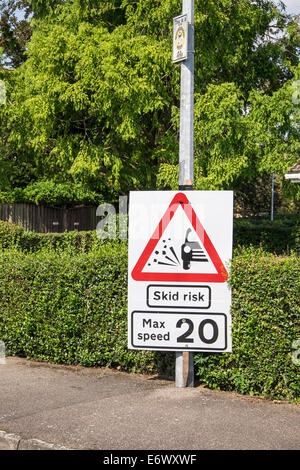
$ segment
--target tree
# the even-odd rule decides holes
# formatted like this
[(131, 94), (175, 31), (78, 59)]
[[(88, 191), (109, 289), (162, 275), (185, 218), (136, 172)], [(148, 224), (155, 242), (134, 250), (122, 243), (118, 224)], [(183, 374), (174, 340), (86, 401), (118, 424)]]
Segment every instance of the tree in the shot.
[(29, 45), (28, 59), (18, 74), (19, 82), (11, 98), (14, 103), (10, 114), (18, 142), (13, 135), (12, 143), (16, 144), (19, 152), (33, 155), (38, 174), (49, 178), (78, 181), (93, 186), (103, 185), (126, 191), (131, 187), (150, 187), (154, 185), (154, 176), (157, 163), (153, 149), (159, 146), (158, 141), (164, 138), (165, 130), (160, 121), (160, 116), (168, 107), (173, 94), (167, 82), (160, 79), (164, 74), (171, 75), (172, 63), (168, 64), (165, 51), (146, 36), (135, 36), (132, 30), (121, 25), (113, 30), (107, 22), (107, 10), (104, 9), (105, 20), (98, 19), (95, 26), (90, 18), (96, 13), (81, 7), (81, 2), (72, 2), (67, 10), (64, 5), (57, 8), (55, 16), (36, 22), (32, 39)]
[[(26, 60), (26, 47), (31, 35), (31, 30), (28, 18), (32, 12), (28, 0), (2, 0), (0, 7), (0, 44), (5, 54), (4, 64), (13, 67), (17, 67)], [(24, 18), (19, 19), (17, 13), (19, 11), (24, 11)]]
[[(243, 107), (244, 101), (243, 96), (239, 88), (232, 83), (226, 83), (219, 85), (210, 85), (204, 95), (197, 94), (195, 100), (195, 163), (196, 187), (206, 189), (228, 189), (235, 182), (238, 187), (239, 180), (254, 179), (258, 172), (276, 172), (282, 175), (290, 165), (296, 160), (300, 150), (299, 135), (299, 110), (293, 102), (292, 97), (295, 80), (289, 80), (278, 90), (270, 96), (261, 91), (253, 90), (249, 95), (246, 112)], [(161, 184), (167, 180), (163, 171), (159, 179)], [(300, 75), (300, 66), (294, 69), (295, 77)], [(178, 115), (173, 124), (178, 123)], [(171, 171), (166, 166), (165, 171)]]
[[(35, 1), (35, 17), (32, 21), (33, 34), (28, 45), (27, 60), (15, 73), (15, 84), (9, 93), (11, 105), (5, 110), (6, 128), (10, 130), (7, 144), (20, 161), (31, 163), (31, 178), (80, 183), (98, 191), (142, 189), (173, 186), (178, 169), (179, 97), (180, 67), (172, 65), (172, 18), (180, 13), (177, 0), (102, 0), (69, 0), (47, 4), (46, 10), (37, 9), (46, 2)], [(298, 158), (297, 126), (292, 115), (287, 114), (294, 108), (289, 95), (293, 77), (298, 71), (299, 28), (296, 21), (286, 15), (270, 1), (199, 0), (196, 4), (195, 21), (196, 36), (195, 115), (195, 182), (197, 188), (240, 188), (245, 180), (252, 181), (260, 171), (268, 171), (271, 166), (282, 172)], [(273, 128), (276, 111), (283, 124), (281, 130)], [(269, 105), (268, 124), (263, 113)], [(284, 162), (279, 161), (281, 150), (286, 154)], [(271, 134), (268, 143), (263, 142), (267, 131)], [(286, 104), (278, 107), (278, 99)]]
[(30, 18), (41, 18), (46, 16), (53, 11), (58, 4), (63, 3), (64, 0), (2, 0), (0, 7), (0, 47), (2, 47), (5, 54), (5, 64), (11, 67), (19, 67), (26, 59), (26, 53), (27, 45), (32, 33), (30, 22)]

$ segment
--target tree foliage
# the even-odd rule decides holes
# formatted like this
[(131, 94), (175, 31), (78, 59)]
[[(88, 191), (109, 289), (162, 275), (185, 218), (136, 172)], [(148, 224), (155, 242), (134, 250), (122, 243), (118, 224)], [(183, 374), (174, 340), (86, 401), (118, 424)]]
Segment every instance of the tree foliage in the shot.
[[(178, 162), (180, 67), (172, 65), (172, 18), (180, 13), (178, 1), (172, 0), (32, 0), (27, 2), (33, 13), (31, 24), (33, 33), (27, 46), (26, 61), (7, 77), (9, 100), (7, 106), (0, 108), (2, 126), (0, 138), (7, 151), (2, 162), (9, 167), (10, 185), (25, 185), (38, 179), (76, 183), (104, 193), (161, 187), (177, 187)], [(198, 0), (195, 4), (195, 186), (199, 189), (241, 189), (246, 182), (254, 181), (258, 174), (273, 171), (283, 174), (299, 157), (299, 114), (292, 100), (293, 80), (299, 80), (299, 24), (272, 1)]]
[[(260, 90), (252, 90), (248, 97), (247, 109), (243, 112), (243, 97), (239, 88), (234, 83), (226, 83), (219, 85), (210, 85), (205, 94), (197, 94), (195, 102), (195, 189), (220, 189), (241, 188), (245, 181), (255, 180), (258, 174), (275, 172), (282, 175), (295, 161), (300, 154), (299, 129), (299, 114), (292, 100), (293, 88), (293, 81), (287, 81), (282, 87), (269, 96)], [(169, 163), (161, 167), (158, 182), (161, 188), (169, 181), (171, 188), (176, 189), (177, 177), (170, 180), (170, 173), (175, 174), (175, 170)], [(300, 67), (295, 70), (295, 77), (300, 73)]]
[[(26, 57), (25, 50), (26, 52), (26, 47), (31, 35), (31, 29), (28, 17), (32, 12), (29, 0), (2, 0), (0, 7), (0, 44), (5, 54), (5, 64), (13, 67), (17, 67), (22, 63), (23, 63)], [(21, 19), (17, 16), (18, 11), (22, 11), (24, 14)]]

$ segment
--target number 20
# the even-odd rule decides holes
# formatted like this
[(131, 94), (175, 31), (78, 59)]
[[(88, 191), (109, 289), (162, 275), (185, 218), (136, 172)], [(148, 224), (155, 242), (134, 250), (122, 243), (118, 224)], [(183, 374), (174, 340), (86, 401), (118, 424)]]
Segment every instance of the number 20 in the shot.
[[(199, 337), (202, 342), (208, 344), (212, 344), (217, 340), (219, 332), (217, 323), (213, 320), (207, 319), (200, 322), (198, 330)], [(187, 331), (177, 338), (177, 342), (182, 343), (193, 343), (194, 339), (189, 337), (192, 333), (194, 329), (194, 323), (189, 319), (184, 318), (179, 320), (176, 325), (176, 328), (180, 328), (185, 323), (187, 323), (188, 327)], [(211, 325), (213, 329), (213, 334), (211, 338), (206, 338), (204, 334), (204, 329), (207, 324)]]

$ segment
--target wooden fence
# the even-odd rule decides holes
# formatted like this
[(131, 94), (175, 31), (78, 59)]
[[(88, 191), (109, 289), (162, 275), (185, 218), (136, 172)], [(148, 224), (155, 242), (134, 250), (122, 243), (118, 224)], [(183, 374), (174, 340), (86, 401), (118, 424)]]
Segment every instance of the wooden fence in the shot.
[(42, 206), (37, 206), (33, 204), (21, 203), (16, 203), (14, 204), (0, 204), (0, 220), (9, 222), (20, 225), (26, 230), (42, 233), (53, 232), (60, 232), (76, 230), (84, 231), (96, 229), (96, 206), (84, 206), (67, 209), (53, 208)]

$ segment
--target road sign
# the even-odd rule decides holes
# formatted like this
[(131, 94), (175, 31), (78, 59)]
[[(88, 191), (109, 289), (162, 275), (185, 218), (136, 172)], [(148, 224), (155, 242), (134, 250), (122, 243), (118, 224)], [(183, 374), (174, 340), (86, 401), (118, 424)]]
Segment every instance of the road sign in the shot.
[(188, 24), (187, 15), (185, 14), (177, 17), (173, 19), (173, 62), (179, 62), (187, 59), (188, 55)]
[(142, 349), (206, 351), (225, 352), (231, 351), (230, 327), (231, 323), (230, 313), (231, 293), (228, 283), (229, 263), (232, 253), (233, 192), (229, 191), (189, 191), (183, 192), (165, 191), (131, 192), (129, 210), (129, 265), (128, 288), (128, 347), (134, 349)]
[(223, 313), (214, 313), (210, 314), (200, 313), (196, 315), (183, 312), (148, 312), (134, 311), (132, 314), (131, 329), (132, 327), (132, 345), (137, 348), (141, 347), (144, 348), (145, 344), (151, 344), (151, 349), (168, 349), (179, 350), (182, 346), (186, 349), (205, 351), (212, 349), (212, 344), (215, 351), (225, 351), (227, 344), (227, 316)]
[[(221, 260), (216, 250), (188, 199), (185, 194), (179, 192), (174, 197), (151, 237), (132, 272), (132, 277), (138, 281), (146, 280), (153, 281), (210, 282), (226, 282), (228, 277), (228, 273)], [(176, 247), (176, 241), (179, 238), (169, 238), (170, 233), (165, 235), (169, 224), (177, 212), (178, 208), (182, 208), (185, 213), (190, 224), (187, 227), (184, 241), (179, 239), (181, 246)], [(179, 227), (177, 217), (176, 233), (187, 225), (183, 223)], [(190, 241), (189, 238), (190, 234), (198, 236), (198, 240)], [(154, 273), (153, 269), (147, 268), (147, 264), (154, 267)], [(197, 266), (193, 263), (202, 263), (202, 266)], [(216, 272), (211, 271), (212, 263)], [(181, 253), (182, 266), (179, 259)], [(162, 270), (162, 266), (167, 267)]]

